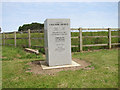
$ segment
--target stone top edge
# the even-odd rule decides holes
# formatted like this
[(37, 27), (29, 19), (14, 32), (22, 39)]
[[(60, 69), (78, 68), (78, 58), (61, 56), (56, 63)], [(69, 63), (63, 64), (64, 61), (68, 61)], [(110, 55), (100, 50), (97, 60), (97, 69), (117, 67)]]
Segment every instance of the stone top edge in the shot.
[(45, 21), (48, 20), (70, 20), (70, 18), (47, 18), (49, 19), (45, 19)]

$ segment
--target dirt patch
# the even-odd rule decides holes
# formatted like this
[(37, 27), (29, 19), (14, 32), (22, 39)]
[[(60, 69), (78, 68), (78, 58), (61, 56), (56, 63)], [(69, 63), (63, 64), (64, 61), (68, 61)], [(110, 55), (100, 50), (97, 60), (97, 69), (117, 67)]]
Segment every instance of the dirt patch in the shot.
[(72, 60), (80, 64), (82, 66), (71, 67), (59, 68), (55, 69), (43, 70), (40, 63), (40, 60), (38, 61), (39, 60), (30, 62), (27, 64), (31, 66), (30, 67), (26, 72), (33, 72), (35, 74), (42, 74), (55, 75), (57, 72), (70, 70), (75, 71), (75, 70), (86, 69), (84, 70), (94, 69), (94, 67), (92, 67), (90, 63), (83, 60), (73, 58)]

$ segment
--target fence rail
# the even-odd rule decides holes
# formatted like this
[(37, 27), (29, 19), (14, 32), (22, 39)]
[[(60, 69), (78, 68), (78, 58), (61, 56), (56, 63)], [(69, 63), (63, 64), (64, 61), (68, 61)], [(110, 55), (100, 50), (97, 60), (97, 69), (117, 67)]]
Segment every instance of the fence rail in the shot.
[[(119, 32), (120, 28), (81, 28), (77, 29), (73, 28), (70, 30), (79, 30), (79, 35), (78, 39), (79, 37), (79, 42), (80, 42), (79, 46), (75, 45), (72, 45), (72, 47), (79, 47), (80, 50), (78, 51), (82, 51), (83, 46), (84, 47), (88, 47), (99, 46), (108, 46), (109, 49), (111, 49), (111, 46), (114, 45), (120, 45), (120, 43), (111, 43), (111, 39), (112, 37), (116, 37), (120, 38), (120, 36), (111, 36), (111, 31), (114, 30), (118, 30)], [(98, 44), (84, 45), (82, 43), (82, 39), (84, 38), (88, 37), (86, 38), (92, 38), (103, 37), (108, 38), (108, 44)], [(108, 36), (82, 36), (82, 30), (108, 30)], [(76, 37), (71, 37), (74, 38), (78, 38)]]
[[(120, 43), (111, 43), (111, 38), (117, 38), (115, 37), (120, 38), (120, 36), (111, 36), (112, 29), (113, 30), (118, 30), (119, 32), (120, 28), (71, 28), (71, 30), (78, 30), (79, 36), (74, 37), (70, 37), (73, 39), (78, 38), (79, 40), (79, 45), (71, 45), (71, 47), (78, 47), (80, 52), (81, 52), (83, 51), (83, 47), (87, 47), (100, 46), (108, 46), (109, 49), (111, 49), (111, 46), (114, 45), (120, 45)], [(3, 43), (3, 45), (14, 45), (15, 47), (18, 46), (20, 45), (18, 45), (16, 40), (19, 39), (27, 39), (28, 41), (28, 45), (30, 48), (31, 46), (34, 47), (44, 48), (44, 46), (35, 46), (37, 45), (33, 46), (31, 44), (31, 40), (34, 39), (32, 40), (37, 39), (45, 39), (41, 37), (33, 37), (35, 38), (31, 37), (31, 33), (40, 33), (44, 30), (33, 30), (35, 31), (28, 29), (28, 31), (23, 31), (15, 32), (17, 31), (13, 32), (5, 32), (7, 33), (3, 32), (2, 35), (3, 33), (3, 39), (2, 37)], [(83, 39), (86, 38), (108, 38), (108, 43), (106, 44), (97, 44), (83, 45)], [(107, 30), (108, 31), (108, 35), (106, 36), (84, 36), (82, 35), (83, 31), (82, 33), (83, 30)], [(17, 33), (26, 33), (29, 35), (27, 37), (23, 37), (21, 38), (16, 36)], [(6, 39), (13, 39), (14, 40), (14, 44), (6, 44)], [(7, 34), (14, 34), (14, 37), (13, 38), (7, 37), (4, 36)], [(23, 46), (27, 46), (27, 45), (23, 45)]]
[[(120, 28), (81, 28), (82, 31), (83, 30), (109, 30), (107, 29), (114, 30), (120, 30)], [(71, 28), (71, 30), (79, 30), (80, 28)]]

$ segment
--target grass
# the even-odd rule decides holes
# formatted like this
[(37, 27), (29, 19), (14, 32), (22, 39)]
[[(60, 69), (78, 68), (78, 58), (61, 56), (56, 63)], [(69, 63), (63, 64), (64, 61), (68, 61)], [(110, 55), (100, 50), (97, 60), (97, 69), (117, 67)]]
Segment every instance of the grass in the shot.
[[(31, 66), (27, 65), (27, 63), (36, 60), (41, 60), (46, 59), (42, 57), (42, 54), (38, 55), (38, 56), (34, 54), (29, 54), (25, 52), (22, 48), (17, 48), (4, 46), (2, 56), (3, 54), (2, 69), (3, 67), (2, 72), (3, 88), (117, 88), (118, 86), (118, 50), (116, 49), (106, 50), (102, 50), (94, 52), (86, 52), (82, 53), (78, 52), (74, 52), (72, 56), (73, 58), (77, 58), (91, 63), (92, 65), (90, 66), (94, 66), (95, 69), (87, 70), (79, 69), (81, 70), (71, 71), (72, 70), (66, 71), (62, 71), (58, 72), (55, 76), (46, 75), (36, 74), (28, 72), (24, 72)], [(18, 53), (20, 57), (17, 56)]]
[(3, 56), (2, 60), (11, 60), (24, 59), (33, 59), (31, 58), (37, 59), (42, 57), (42, 56), (41, 52), (39, 55), (28, 53), (27, 54), (24, 50), (24, 48), (16, 47), (18, 48), (10, 47), (3, 47), (2, 51), (3, 53), (2, 54), (2, 58)]

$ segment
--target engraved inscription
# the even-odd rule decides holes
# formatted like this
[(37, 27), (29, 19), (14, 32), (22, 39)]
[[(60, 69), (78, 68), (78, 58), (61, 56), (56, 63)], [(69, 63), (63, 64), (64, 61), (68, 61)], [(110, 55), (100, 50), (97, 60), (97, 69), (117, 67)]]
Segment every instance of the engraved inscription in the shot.
[(55, 23), (50, 23), (49, 26), (53, 27), (53, 29), (51, 33), (51, 35), (55, 38), (52, 40), (55, 40), (55, 44), (54, 42), (55, 46), (54, 49), (56, 50), (54, 51), (61, 52), (65, 50), (65, 37), (68, 33), (66, 31), (66, 26), (70, 25), (67, 23), (61, 22), (57, 22)]
[(63, 37), (55, 37), (55, 42), (65, 42), (65, 38)]
[(61, 52), (65, 50), (65, 48), (64, 44), (56, 44), (55, 52), (56, 51)]
[(53, 26), (64, 25), (68, 25), (68, 23), (60, 23), (62, 24), (58, 23), (56, 24), (50, 24), (48, 25)]

